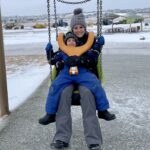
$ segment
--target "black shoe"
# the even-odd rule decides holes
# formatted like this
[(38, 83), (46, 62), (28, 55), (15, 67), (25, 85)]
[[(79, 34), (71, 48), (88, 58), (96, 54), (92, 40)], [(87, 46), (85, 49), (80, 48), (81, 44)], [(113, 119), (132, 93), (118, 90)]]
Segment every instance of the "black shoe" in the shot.
[(102, 150), (100, 145), (98, 144), (91, 144), (88, 146), (89, 150)]
[(39, 123), (42, 125), (49, 125), (47, 124), (55, 122), (55, 117), (56, 115), (55, 114), (51, 114), (50, 116), (50, 114), (46, 114), (45, 116), (39, 119)]
[(110, 121), (115, 119), (116, 118), (115, 114), (111, 114), (108, 110), (103, 110), (105, 111), (98, 111), (98, 117), (105, 120)]
[(58, 140), (54, 141), (56, 142), (51, 143), (51, 147), (57, 149), (61, 149), (70, 147), (69, 146), (69, 144), (65, 142)]

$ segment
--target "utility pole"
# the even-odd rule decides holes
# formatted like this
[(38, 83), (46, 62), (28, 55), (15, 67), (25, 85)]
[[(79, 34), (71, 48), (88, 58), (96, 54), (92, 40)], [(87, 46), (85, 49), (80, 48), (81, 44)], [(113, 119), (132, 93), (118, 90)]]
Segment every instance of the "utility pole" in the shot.
[(2, 25), (1, 14), (1, 7), (0, 10), (0, 117), (5, 116), (3, 115), (8, 115), (9, 113), (8, 100), (7, 85), (6, 75), (5, 60), (4, 50), (3, 39)]

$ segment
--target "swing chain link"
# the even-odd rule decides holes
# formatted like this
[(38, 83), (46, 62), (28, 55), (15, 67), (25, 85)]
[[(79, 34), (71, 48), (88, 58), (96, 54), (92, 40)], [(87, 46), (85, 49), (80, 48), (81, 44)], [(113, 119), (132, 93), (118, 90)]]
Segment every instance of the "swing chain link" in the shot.
[[(103, 22), (102, 15), (102, 0), (97, 0), (97, 37), (102, 35), (102, 20)], [(102, 49), (99, 55), (99, 59), (101, 60), (100, 63), (100, 77), (99, 77), (102, 82), (103, 75), (102, 72)]]
[[(99, 29), (100, 27), (99, 31), (99, 34), (101, 37), (102, 33), (102, 26), (103, 22), (102, 15), (102, 0), (100, 0), (99, 10), (100, 9), (99, 19), (100, 17), (99, 22)], [(101, 56), (99, 56), (101, 61), (100, 62), (100, 79), (102, 83), (103, 78), (103, 74), (102, 65), (103, 67), (102, 60), (102, 49), (100, 55)]]
[(63, 0), (56, 0), (59, 2), (67, 4), (82, 4), (90, 1), (92, 0), (85, 0), (74, 2)]
[(50, 0), (47, 0), (47, 6), (48, 20), (48, 32), (49, 42), (51, 42), (51, 28), (50, 15)]
[(102, 20), (103, 22), (102, 15), (102, 0), (97, 0), (97, 36), (102, 35)]
[(102, 34), (102, 29), (103, 19), (102, 6), (102, 0), (100, 0), (100, 9), (99, 7), (100, 11), (100, 15), (99, 16), (100, 20), (99, 18), (100, 24), (99, 22), (100, 26), (100, 32), (99, 32), (101, 36)]
[(53, 1), (54, 5), (54, 11), (55, 19), (55, 23), (56, 35), (56, 39), (57, 41), (58, 33), (58, 28), (57, 17), (56, 4), (56, 0)]
[[(50, 11), (50, 0), (47, 0), (47, 5), (48, 19), (48, 31), (49, 43), (51, 43), (51, 27), (50, 16), (51, 18)], [(50, 81), (52, 81), (52, 67), (50, 64)], [(51, 61), (51, 53), (49, 53), (50, 59)]]
[(99, 0), (97, 0), (97, 35), (98, 37), (100, 32), (99, 29), (100, 31), (99, 25), (99, 21), (100, 23), (99, 18), (99, 14), (100, 14), (99, 10), (100, 12), (99, 7)]

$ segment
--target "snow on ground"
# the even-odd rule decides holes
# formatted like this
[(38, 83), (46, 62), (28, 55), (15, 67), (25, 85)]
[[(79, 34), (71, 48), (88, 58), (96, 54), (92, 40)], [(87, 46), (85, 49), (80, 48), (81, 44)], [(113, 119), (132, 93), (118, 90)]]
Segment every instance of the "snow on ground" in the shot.
[[(47, 29), (35, 29), (31, 30), (21, 30), (17, 31), (15, 30), (7, 31), (9, 30), (4, 30), (4, 37), (5, 41), (4, 41), (6, 45), (22, 44), (31, 43), (40, 43), (47, 42), (48, 40), (48, 34)], [(141, 32), (137, 33), (122, 33), (108, 34), (104, 33), (104, 36), (106, 40), (106, 42), (150, 42), (150, 36), (149, 32)], [(52, 40), (52, 43), (56, 41), (56, 36), (55, 29), (52, 28), (51, 36)], [(69, 29), (69, 27), (63, 28), (65, 27), (58, 28), (59, 32), (67, 32)], [(93, 26), (88, 28), (88, 31), (94, 31), (96, 34), (96, 26)], [(141, 37), (145, 37), (145, 40), (140, 40)], [(111, 28), (110, 26), (108, 26), (104, 28), (108, 29), (106, 28)], [(150, 32), (150, 29), (149, 30)]]
[[(46, 77), (49, 73), (49, 67), (47, 63), (42, 63), (42, 65), (38, 62), (32, 62), (31, 60), (29, 64), (28, 62), (29, 60), (27, 55), (24, 60), (27, 64), (18, 65), (18, 62), (16, 63), (7, 61), (7, 57), (6, 56), (7, 76), (8, 90), (9, 100), (9, 104), (10, 110), (13, 110), (23, 103), (26, 99), (40, 84)], [(35, 30), (29, 30), (25, 29), (27, 30), (4, 30), (4, 42), (5, 46), (9, 46), (7, 45), (13, 46), (22, 45), (26, 44), (26, 45), (30, 44), (47, 43), (48, 39), (48, 34), (46, 29)], [(150, 34), (147, 32), (140, 32), (138, 33), (134, 33), (130, 34), (126, 33), (119, 34), (121, 33), (115, 34), (104, 34), (107, 43), (108, 42), (112, 42), (110, 43), (116, 42), (120, 43), (125, 42), (129, 43), (136, 42), (140, 43), (144, 40), (140, 40), (140, 37), (144, 36), (146, 39), (145, 38), (144, 42), (149, 43), (150, 41)], [(51, 35), (52, 39), (52, 43), (56, 44), (56, 37), (54, 29), (52, 29), (52, 33)], [(60, 28), (58, 29), (62, 32), (67, 32), (69, 28)], [(91, 27), (88, 29), (96, 32), (96, 27)], [(13, 58), (17, 58), (14, 55)], [(23, 52), (22, 55), (24, 55)], [(36, 57), (36, 52), (35, 55)]]
[(36, 56), (12, 56), (6, 57), (6, 63), (7, 77), (8, 95), (9, 103), (9, 107), (11, 111), (15, 109), (25, 101), (36, 89), (48, 75), (50, 71), (49, 70), (49, 66), (46, 61), (45, 56), (38, 56), (34, 55)]
[(8, 90), (9, 106), (11, 111), (13, 110), (23, 103), (28, 97), (29, 96), (35, 91), (38, 86), (42, 83), (43, 79), (47, 77), (49, 73), (48, 67), (49, 66), (45, 65), (40, 67), (38, 66), (30, 66), (26, 67), (26, 69), (22, 72), (19, 70), (13, 74), (7, 76)]

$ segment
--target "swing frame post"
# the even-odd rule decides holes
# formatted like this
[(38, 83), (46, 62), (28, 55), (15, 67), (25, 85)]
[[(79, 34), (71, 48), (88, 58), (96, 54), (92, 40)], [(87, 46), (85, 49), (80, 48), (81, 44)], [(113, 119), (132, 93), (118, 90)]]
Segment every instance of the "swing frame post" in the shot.
[(6, 74), (5, 61), (4, 49), (3, 38), (2, 26), (1, 15), (1, 9), (0, 12), (0, 117), (3, 117), (4, 115), (8, 115), (9, 113), (8, 99), (7, 86)]

